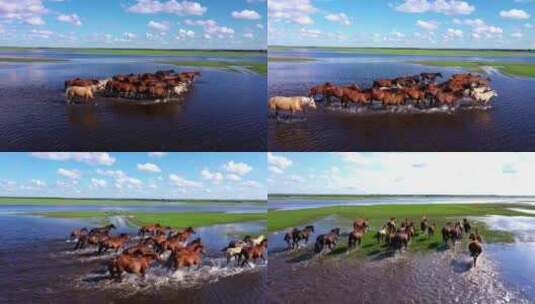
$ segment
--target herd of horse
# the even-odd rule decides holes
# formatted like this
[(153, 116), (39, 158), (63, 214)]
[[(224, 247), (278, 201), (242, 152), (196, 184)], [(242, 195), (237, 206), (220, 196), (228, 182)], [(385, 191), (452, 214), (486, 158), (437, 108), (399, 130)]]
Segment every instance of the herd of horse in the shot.
[[(419, 234), (431, 239), (434, 235), (436, 230), (436, 224), (432, 223), (425, 216), (420, 219), (420, 231), (417, 230), (414, 222), (407, 219), (401, 221), (398, 225), (395, 217), (391, 217), (387, 222), (376, 231), (375, 238), (380, 245), (385, 245), (387, 249), (390, 253), (401, 252), (407, 249), (412, 239)], [(474, 233), (470, 223), (466, 218), (455, 223), (449, 222), (444, 225), (441, 230), (443, 245), (448, 248), (450, 241), (453, 246), (463, 239), (464, 235), (468, 235), (468, 247), (470, 254), (473, 259), (473, 265), (476, 266), (477, 258), (483, 253), (482, 243), (482, 239), (476, 228)], [(314, 232), (314, 225), (308, 225), (302, 229), (294, 228), (284, 234), (284, 240), (287, 244), (288, 250), (293, 250), (298, 248), (302, 245), (307, 245), (310, 237)], [(328, 232), (317, 236), (313, 249), (316, 254), (322, 254), (328, 252), (332, 252), (335, 248), (341, 236), (341, 228), (333, 228)], [(367, 219), (361, 218), (357, 218), (353, 223), (353, 230), (348, 233), (347, 244), (348, 250), (361, 246), (365, 234), (369, 232), (370, 227)]]
[(429, 108), (446, 106), (452, 108), (457, 107), (462, 99), (470, 99), (480, 105), (487, 105), (494, 97), (498, 96), (496, 91), (492, 90), (490, 86), (490, 79), (477, 74), (467, 73), (453, 75), (447, 80), (439, 84), (436, 79), (444, 77), (441, 73), (423, 73), (416, 75), (399, 77), (394, 79), (383, 79), (375, 80), (370, 88), (361, 88), (355, 84), (343, 86), (328, 82), (314, 86), (309, 91), (308, 96), (295, 96), (291, 97), (281, 96), (273, 96), (268, 103), (268, 108), (278, 117), (280, 110), (289, 111), (291, 117), (297, 112), (303, 112), (307, 108), (316, 109), (315, 100), (330, 103), (337, 99), (346, 108), (351, 104), (364, 107), (370, 107), (375, 103), (380, 103), (383, 108), (395, 107), (411, 103), (418, 108)]
[(177, 73), (173, 70), (167, 70), (154, 73), (120, 75), (116, 75), (111, 78), (102, 80), (94, 79), (83, 79), (77, 78), (64, 81), (66, 98), (70, 102), (81, 100), (85, 102), (90, 102), (94, 100), (96, 94), (108, 97), (116, 97), (120, 98), (150, 100), (163, 99), (181, 96), (189, 90), (194, 80), (200, 76), (200, 72), (195, 71), (191, 72), (183, 72)]
[(447, 81), (440, 83), (436, 83), (436, 79), (443, 77), (441, 73), (422, 73), (418, 75), (400, 77), (393, 79), (385, 79), (375, 80), (371, 88), (362, 89), (355, 84), (348, 86), (338, 86), (331, 83), (325, 83), (312, 87), (309, 91), (309, 96), (314, 97), (321, 96), (323, 100), (330, 101), (336, 97), (345, 107), (350, 103), (364, 106), (371, 105), (373, 101), (381, 102), (384, 107), (404, 105), (412, 101), (416, 106), (423, 107), (445, 106), (455, 107), (461, 99), (468, 97), (473, 99), (476, 103), (485, 104), (489, 103), (492, 98), (497, 96), (496, 92), (490, 88), (490, 78), (485, 78), (481, 75), (469, 73), (457, 74), (452, 75)]
[[(170, 270), (184, 268), (200, 267), (206, 247), (200, 238), (192, 239), (196, 231), (191, 227), (179, 230), (157, 224), (142, 225), (139, 230), (137, 236), (130, 236), (124, 233), (114, 235), (110, 232), (116, 228), (112, 223), (106, 226), (89, 229), (85, 227), (72, 231), (69, 238), (76, 242), (74, 250), (82, 249), (90, 246), (95, 248), (95, 254), (100, 255), (112, 250), (115, 254), (108, 264), (109, 278), (121, 280), (122, 273), (130, 273), (140, 275), (143, 279), (146, 273), (155, 262), (165, 266)], [(256, 263), (258, 259), (266, 260), (267, 250), (267, 239), (261, 235), (255, 238), (248, 236), (240, 240), (233, 240), (222, 250), (227, 258), (227, 265), (231, 263), (232, 258), (236, 260), (238, 265), (242, 267), (251, 262)]]

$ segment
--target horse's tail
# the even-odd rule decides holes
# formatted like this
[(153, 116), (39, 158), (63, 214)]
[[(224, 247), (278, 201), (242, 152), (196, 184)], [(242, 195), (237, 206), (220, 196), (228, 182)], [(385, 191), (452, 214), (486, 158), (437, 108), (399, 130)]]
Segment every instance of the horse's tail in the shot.
[(72, 89), (72, 87), (68, 87), (65, 92), (65, 95), (66, 99), (70, 101), (70, 93)]

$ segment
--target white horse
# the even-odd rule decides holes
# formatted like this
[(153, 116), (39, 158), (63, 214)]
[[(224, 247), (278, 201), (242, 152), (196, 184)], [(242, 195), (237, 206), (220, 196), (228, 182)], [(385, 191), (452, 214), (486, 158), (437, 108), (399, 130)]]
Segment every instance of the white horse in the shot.
[(281, 110), (290, 111), (290, 118), (296, 112), (303, 112), (306, 107), (312, 108), (313, 109), (317, 109), (316, 104), (313, 98), (309, 97), (301, 96), (289, 97), (277, 96), (271, 98), (268, 103), (268, 107), (271, 111), (275, 111), (275, 114), (278, 118), (278, 111)]
[(70, 102), (76, 97), (81, 98), (87, 102), (93, 100), (94, 98), (93, 91), (91, 87), (75, 86), (70, 86), (66, 91), (66, 97), (69, 102)]
[(488, 103), (493, 97), (497, 97), (498, 95), (496, 91), (492, 90), (487, 87), (481, 87), (479, 88), (474, 88), (471, 93), (471, 95), (476, 101), (484, 103)]

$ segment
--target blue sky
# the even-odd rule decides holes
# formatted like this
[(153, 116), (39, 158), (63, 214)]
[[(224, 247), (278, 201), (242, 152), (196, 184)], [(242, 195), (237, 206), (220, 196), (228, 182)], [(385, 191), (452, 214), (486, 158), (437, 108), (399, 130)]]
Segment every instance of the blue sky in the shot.
[(0, 196), (39, 196), (133, 198), (202, 198), (225, 199), (266, 199), (266, 153), (65, 153), (53, 152), (51, 153), (0, 153)]
[(155, 48), (198, 48), (253, 49), (266, 48), (266, 0), (234, 0), (230, 1), (212, 0), (39, 0), (0, 0), (0, 44), (14, 46), (62, 46), (85, 47), (132, 47)]
[(535, 48), (535, 0), (360, 0), (268, 0), (270, 21), (268, 32), (270, 45), (358, 46), (380, 47), (387, 46), (451, 48)]
[(535, 173), (535, 153), (268, 153), (268, 176), (267, 181), (269, 193), (349, 194), (441, 194), (458, 195), (481, 194), (516, 195), (535, 195), (533, 184)]

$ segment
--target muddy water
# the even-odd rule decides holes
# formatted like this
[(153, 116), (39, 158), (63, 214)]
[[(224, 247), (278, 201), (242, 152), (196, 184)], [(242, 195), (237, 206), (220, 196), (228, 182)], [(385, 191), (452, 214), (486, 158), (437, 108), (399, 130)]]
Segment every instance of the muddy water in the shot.
[[(25, 303), (34, 302), (75, 303), (154, 303), (155, 299), (160, 303), (175, 303), (179, 300), (188, 303), (214, 302), (223, 303), (247, 303), (263, 301), (265, 287), (266, 265), (260, 264), (237, 268), (233, 263), (228, 266), (221, 255), (220, 249), (227, 244), (230, 239), (241, 237), (245, 234), (257, 235), (263, 231), (265, 224), (260, 222), (230, 225), (220, 225), (198, 228), (196, 236), (201, 237), (207, 246), (207, 253), (199, 269), (172, 271), (161, 265), (155, 264), (148, 273), (145, 281), (134, 275), (124, 275), (122, 282), (115, 282), (108, 279), (107, 264), (114, 254), (108, 253), (96, 257), (94, 247), (72, 252), (74, 244), (66, 241), (66, 237), (72, 229), (84, 226), (92, 226), (99, 223), (89, 221), (53, 219), (22, 215), (0, 215), (0, 229), (2, 233), (2, 241), (0, 245), (0, 285), (2, 289), (0, 296), (0, 302)], [(132, 235), (136, 232), (136, 227), (129, 226), (123, 217), (113, 217), (109, 220), (119, 227), (114, 233), (126, 232)]]
[[(535, 122), (529, 118), (535, 114), (535, 105), (530, 101), (535, 93), (535, 80), (531, 79), (510, 77), (491, 72), (492, 86), (500, 95), (494, 100), (492, 108), (483, 110), (479, 109), (460, 110), (453, 113), (449, 111), (432, 111), (432, 113), (414, 113), (410, 110), (405, 113), (353, 113), (322, 106), (316, 111), (309, 111), (304, 119), (288, 122), (282, 122), (271, 119), (268, 123), (268, 144), (271, 150), (280, 151), (420, 151), (508, 151), (515, 150), (530, 151), (535, 149)], [(273, 56), (282, 55), (290, 55), (316, 58), (321, 61), (306, 63), (269, 63), (268, 95), (306, 95), (310, 86), (328, 81), (340, 84), (355, 83), (363, 87), (370, 86), (374, 79), (396, 77), (401, 75), (416, 74), (423, 72), (441, 72), (446, 77), (465, 70), (454, 68), (429, 67), (407, 63), (412, 60), (445, 60), (441, 57), (370, 55), (361, 55), (311, 51), (307, 52), (280, 53), (274, 52)], [(533, 61), (533, 58), (484, 58), (488, 60)], [(477, 60), (472, 57), (447, 58), (450, 60)]]
[[(0, 56), (18, 56), (22, 55), (71, 60), (59, 63), (5, 64), (0, 65), (0, 150), (67, 151), (82, 150), (86, 151), (105, 150), (121, 151), (142, 150), (249, 151), (266, 150), (266, 113), (264, 104), (266, 97), (266, 77), (247, 72), (241, 73), (210, 69), (201, 69), (202, 76), (180, 102), (160, 104), (135, 104), (128, 102), (98, 98), (96, 105), (66, 105), (63, 91), (64, 80), (76, 77), (87, 78), (105, 78), (118, 74), (154, 72), (161, 69), (189, 70), (170, 65), (156, 63), (157, 60), (218, 60), (218, 58), (202, 57), (175, 58), (166, 56), (133, 56), (87, 55), (54, 51), (43, 51), (37, 54), (1, 52)], [(244, 59), (264, 61), (266, 57), (261, 56)]]
[(531, 303), (535, 301), (535, 276), (534, 244), (535, 219), (527, 217), (513, 217), (495, 216), (476, 219), (488, 223), (492, 229), (501, 229), (513, 232), (517, 240), (514, 244), (484, 244), (484, 254), (478, 259), (478, 268), (471, 268), (470, 257), (465, 247), (458, 246), (452, 250), (440, 251), (424, 254), (406, 253), (392, 257), (364, 260), (343, 254), (320, 258), (312, 254), (312, 247), (316, 236), (338, 226), (344, 231), (351, 229), (351, 221), (331, 216), (312, 223), (316, 230), (308, 246), (304, 246), (290, 254), (285, 251), (286, 244), (283, 240), (283, 232), (270, 234), (270, 264), (267, 282), (269, 303), (324, 303), (328, 302), (353, 303), (449, 303)]

